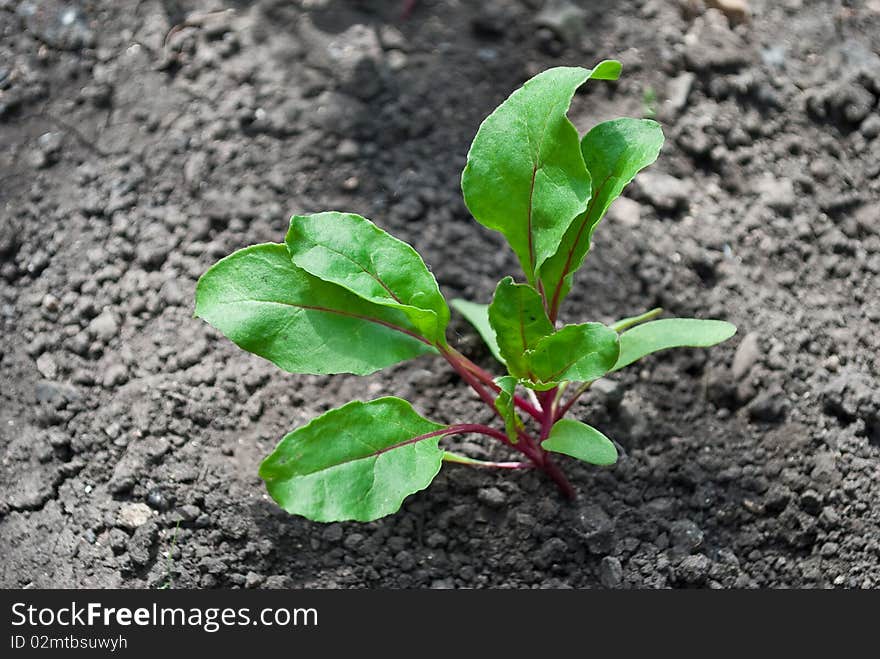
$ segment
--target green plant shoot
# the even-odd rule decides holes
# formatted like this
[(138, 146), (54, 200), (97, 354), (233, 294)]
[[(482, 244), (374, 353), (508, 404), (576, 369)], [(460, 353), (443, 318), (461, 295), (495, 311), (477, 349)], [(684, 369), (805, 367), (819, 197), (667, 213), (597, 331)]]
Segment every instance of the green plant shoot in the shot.
[[(592, 68), (558, 67), (542, 72), (519, 88), (482, 123), (470, 149), (462, 178), (463, 197), (476, 222), (503, 235), (522, 266), (523, 281), (502, 278), (489, 305), (454, 299), (451, 305), (473, 325), (506, 372), (498, 376), (485, 371), (450, 345), (446, 333), (451, 313), (434, 277), (415, 250), (358, 214), (335, 212), (293, 216), (284, 243), (259, 244), (234, 252), (211, 267), (197, 282), (195, 313), (241, 347), (292, 373), (365, 375), (427, 353), (446, 361), (496, 417), (496, 425), (464, 421), (447, 426), (425, 419), (407, 401), (392, 397), (350, 402), (287, 434), (259, 468), (270, 495), (286, 511), (319, 521), (373, 520), (397, 511), (406, 497), (429, 486), (444, 462), (488, 468), (540, 470), (570, 499), (576, 492), (557, 462), (559, 454), (601, 467), (613, 465), (619, 457), (614, 443), (594, 427), (565, 416), (591, 383), (658, 351), (676, 347), (708, 347), (731, 338), (737, 329), (723, 320), (657, 319), (658, 309), (607, 326), (601, 323), (562, 324), (558, 314), (590, 249), (594, 233), (611, 204), (640, 171), (655, 161), (664, 142), (661, 127), (653, 120), (622, 118), (600, 123), (581, 137), (567, 115), (575, 91), (589, 80), (617, 80), (621, 66), (610, 59)], [(474, 433), (502, 442), (519, 460), (492, 463), (450, 452), (442, 447), (444, 437)]]

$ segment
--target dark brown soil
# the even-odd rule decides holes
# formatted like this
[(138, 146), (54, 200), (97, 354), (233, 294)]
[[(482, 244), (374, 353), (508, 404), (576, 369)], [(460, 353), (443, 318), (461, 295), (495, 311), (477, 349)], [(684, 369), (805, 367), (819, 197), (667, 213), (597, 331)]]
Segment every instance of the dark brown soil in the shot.
[[(880, 585), (880, 136), (880, 3), (819, 0), (750, 0), (752, 19), (739, 24), (695, 1), (580, 2), (587, 16), (571, 33), (537, 25), (540, 0), (464, 2), (421, 0), (404, 20), (401, 2), (225, 1), (232, 13), (204, 14), (224, 3), (190, 0), (67, 3), (0, 0), (0, 493), (0, 586), (5, 587), (874, 587)], [(575, 413), (621, 443), (626, 456), (609, 471), (565, 462), (581, 497), (568, 505), (538, 473), (491, 473), (448, 466), (429, 489), (408, 499), (400, 514), (369, 524), (316, 524), (284, 514), (268, 499), (255, 471), (284, 432), (351, 398), (400, 395), (436, 421), (490, 420), (461, 383), (441, 362), (425, 358), (367, 378), (291, 376), (240, 350), (192, 315), (194, 281), (215, 259), (250, 243), (281, 240), (290, 214), (328, 209), (358, 211), (417, 247), (449, 296), (488, 301), (496, 281), (517, 268), (501, 239), (472, 222), (460, 198), (459, 179), (468, 146), (481, 119), (528, 76), (555, 64), (590, 65), (608, 56), (623, 60), (624, 76), (618, 84), (592, 83), (575, 100), (571, 117), (581, 130), (611, 116), (657, 114), (668, 136), (661, 158), (612, 210), (564, 313), (568, 321), (613, 320), (659, 304), (672, 314), (726, 318), (741, 328), (736, 339), (718, 348), (656, 355), (598, 389)], [(492, 360), (460, 319), (453, 326), (463, 350), (489, 367)], [(503, 457), (504, 450), (470, 442), (472, 455)]]

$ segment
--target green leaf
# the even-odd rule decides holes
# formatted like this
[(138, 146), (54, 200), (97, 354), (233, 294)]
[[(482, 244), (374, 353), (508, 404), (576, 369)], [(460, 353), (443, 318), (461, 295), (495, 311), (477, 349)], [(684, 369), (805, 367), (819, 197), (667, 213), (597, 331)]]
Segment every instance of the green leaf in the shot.
[(493, 355), (500, 363), (504, 364), (504, 360), (500, 352), (494, 331), (490, 325), (488, 311), (489, 305), (483, 304), (475, 303), (462, 299), (453, 299), (450, 305), (465, 317), (477, 331)]
[(286, 245), (266, 243), (242, 249), (216, 263), (200, 279), (197, 286), (195, 315), (207, 321), (242, 348), (269, 360), (288, 372), (317, 374), (350, 373), (365, 375), (385, 367), (435, 350), (417, 335), (416, 329), (402, 311), (368, 302), (340, 287), (314, 277), (292, 263)]
[(591, 175), (591, 197), (585, 211), (570, 224), (557, 250), (540, 269), (540, 278), (550, 302), (550, 309), (556, 311), (570, 289), (573, 273), (579, 269), (590, 247), (592, 234), (609, 207), (641, 169), (645, 168), (656, 160), (664, 140), (661, 126), (652, 120), (622, 118), (598, 124), (582, 139), (581, 148), (586, 165)]
[(445, 344), (445, 330), (449, 320), (449, 310), (435, 279), (418, 254), (411, 246), (380, 229), (370, 221), (356, 214), (333, 212), (326, 212), (303, 216), (293, 216), (285, 241), (291, 258), (296, 265), (316, 277), (339, 285), (364, 299), (377, 304), (402, 310), (421, 334), (433, 342)]
[(569, 224), (586, 209), (590, 194), (590, 176), (580, 151), (577, 131), (566, 116), (571, 100), (577, 88), (590, 78), (616, 80), (620, 72), (620, 62), (604, 61), (591, 70), (578, 67), (556, 67), (543, 72), (526, 82), (483, 121), (472, 144), (462, 176), (462, 189), (466, 204), (478, 223), (504, 234), (520, 262), (530, 284), (535, 282), (535, 273), (544, 261), (555, 253)]
[[(591, 381), (603, 376), (612, 369), (617, 361), (620, 350), (617, 333), (601, 323), (585, 323), (585, 324), (565, 326), (555, 333), (540, 340), (532, 351), (527, 355), (535, 384), (553, 385), (561, 381)], [(537, 388), (550, 388), (546, 386)]]
[(600, 432), (594, 428), (581, 422), (569, 419), (562, 419), (554, 424), (548, 437), (541, 445), (546, 450), (567, 455), (588, 463), (601, 466), (607, 466), (616, 463), (618, 456), (616, 448), (612, 442)]
[(511, 277), (505, 277), (498, 285), (488, 311), (489, 321), (495, 332), (500, 352), (510, 374), (520, 378), (533, 379), (525, 353), (534, 347), (539, 340), (553, 332), (554, 328), (547, 317), (540, 294), (531, 286), (523, 284), (515, 284)]
[(710, 347), (731, 338), (736, 332), (736, 327), (728, 322), (718, 320), (684, 319), (675, 318), (652, 321), (632, 328), (620, 335), (620, 354), (612, 370), (617, 371), (651, 353), (670, 348), (683, 347)]
[(518, 435), (517, 430), (523, 426), (522, 421), (517, 414), (514, 401), (515, 388), (517, 383), (517, 378), (510, 376), (504, 376), (494, 380), (500, 389), (495, 401), (496, 407), (504, 420), (505, 428), (507, 434), (512, 443), (517, 443), (518, 439)]
[(443, 455), (438, 443), (445, 427), (424, 419), (405, 401), (391, 396), (367, 402), (355, 401), (328, 412), (285, 436), (273, 452), (261, 464), (259, 473), (273, 499), (288, 512), (323, 522), (347, 520), (368, 521), (396, 512), (406, 497), (427, 487), (439, 471)]

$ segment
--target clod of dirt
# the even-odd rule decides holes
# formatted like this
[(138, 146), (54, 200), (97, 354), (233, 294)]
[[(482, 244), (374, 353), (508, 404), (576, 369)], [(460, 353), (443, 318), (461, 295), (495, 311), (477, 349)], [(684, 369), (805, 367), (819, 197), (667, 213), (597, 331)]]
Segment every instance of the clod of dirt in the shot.
[(576, 44), (583, 34), (588, 11), (568, 0), (548, 0), (540, 11), (535, 17), (534, 21), (536, 26), (549, 30), (554, 37), (566, 45)]
[(102, 342), (106, 343), (113, 339), (117, 334), (119, 330), (119, 324), (116, 317), (111, 311), (107, 310), (102, 313), (90, 321), (89, 326), (89, 330), (93, 337)]
[(145, 524), (152, 518), (153, 512), (150, 507), (142, 503), (125, 503), (119, 510), (117, 517), (117, 524), (122, 528), (127, 529), (132, 531)]
[(670, 525), (669, 533), (671, 546), (674, 552), (682, 554), (689, 554), (700, 548), (703, 544), (704, 534), (695, 523), (689, 520), (678, 520)]
[(499, 509), (504, 507), (507, 502), (507, 498), (503, 492), (498, 488), (494, 487), (482, 488), (478, 491), (478, 500), (490, 507)]
[(868, 140), (872, 140), (880, 136), (880, 114), (874, 113), (867, 117), (862, 123), (860, 129), (862, 135)]
[(781, 388), (775, 387), (767, 391), (761, 392), (751, 401), (747, 407), (747, 412), (750, 419), (754, 421), (769, 423), (778, 422), (784, 420), (788, 407), (788, 403), (784, 393)]
[(142, 567), (147, 565), (152, 562), (157, 552), (158, 526), (154, 521), (148, 521), (137, 527), (131, 537), (127, 544), (127, 548), (128, 556), (135, 567)]
[(42, 0), (38, 3), (27, 1), (18, 4), (16, 11), (26, 30), (35, 36), (48, 46), (64, 50), (76, 50), (93, 47), (95, 43), (95, 35), (86, 16), (81, 8), (59, 0)]
[(711, 8), (702, 16), (696, 18), (690, 29), (684, 36), (684, 54), (687, 65), (692, 71), (703, 72), (708, 70), (735, 71), (747, 66), (754, 56), (751, 48), (743, 42), (742, 38), (730, 29), (725, 15)]
[(489, 0), (481, 2), (476, 14), (471, 21), (471, 27), (475, 34), (486, 37), (497, 38), (502, 37), (512, 24), (515, 18), (508, 3), (495, 0)]
[(880, 392), (873, 381), (859, 373), (847, 369), (828, 382), (820, 394), (825, 411), (847, 424), (857, 420), (862, 422), (862, 434), (866, 435), (872, 443), (880, 444)]
[(711, 566), (711, 562), (708, 557), (703, 554), (695, 554), (697, 555), (686, 556), (681, 562), (676, 569), (676, 574), (679, 580), (688, 585), (693, 586), (699, 586), (704, 584), (708, 577)]
[(620, 560), (616, 557), (610, 556), (606, 556), (601, 561), (599, 567), (599, 578), (602, 585), (607, 588), (618, 588), (623, 582), (624, 571)]
[(63, 137), (61, 133), (57, 132), (47, 132), (38, 137), (34, 150), (31, 152), (30, 161), (33, 167), (37, 169), (47, 168), (57, 163), (60, 157), (63, 143)]
[(676, 178), (670, 175), (654, 171), (648, 171), (640, 174), (634, 185), (634, 190), (637, 195), (662, 213), (676, 212), (687, 208), (693, 195), (693, 185), (689, 181)]
[(37, 358), (36, 363), (37, 369), (43, 376), (49, 380), (53, 380), (57, 377), (58, 371), (58, 367), (53, 357), (48, 353), (43, 353)]
[(590, 552), (596, 554), (608, 554), (614, 547), (616, 540), (613, 521), (599, 505), (587, 505), (582, 508), (578, 516), (579, 527), (575, 527), (574, 531), (583, 538)]
[(0, 224), (0, 258), (11, 261), (17, 252), (20, 245), (20, 231), (15, 222), (10, 218)]
[(705, 0), (707, 6), (721, 11), (728, 19), (732, 25), (744, 23), (749, 19), (750, 13), (750, 8), (747, 0)]
[(858, 128), (865, 118), (869, 115), (876, 104), (875, 96), (863, 86), (854, 80), (844, 80), (830, 83), (823, 87), (810, 91), (806, 98), (806, 109), (812, 117), (819, 120), (835, 122), (848, 129)]
[(760, 196), (760, 201), (767, 207), (782, 214), (790, 214), (795, 206), (796, 200), (796, 195), (793, 183), (790, 179), (782, 178), (777, 178), (771, 175), (766, 175), (757, 180), (755, 186), (755, 190)]
[(739, 380), (743, 379), (751, 370), (760, 358), (761, 352), (758, 333), (754, 332), (750, 332), (744, 336), (736, 351), (731, 368), (731, 373), (734, 379)]
[(692, 72), (684, 72), (679, 75), (668, 82), (666, 89), (666, 100), (661, 109), (661, 114), (663, 118), (670, 120), (675, 120), (685, 109), (694, 84), (696, 80), (696, 74)]
[(128, 380), (128, 368), (124, 363), (117, 362), (108, 366), (104, 372), (102, 380), (101, 380), (104, 387), (110, 389), (114, 388), (126, 383)]
[(608, 219), (612, 222), (617, 222), (629, 229), (634, 229), (638, 226), (641, 216), (641, 206), (638, 202), (626, 197), (619, 197), (612, 205), (608, 212)]

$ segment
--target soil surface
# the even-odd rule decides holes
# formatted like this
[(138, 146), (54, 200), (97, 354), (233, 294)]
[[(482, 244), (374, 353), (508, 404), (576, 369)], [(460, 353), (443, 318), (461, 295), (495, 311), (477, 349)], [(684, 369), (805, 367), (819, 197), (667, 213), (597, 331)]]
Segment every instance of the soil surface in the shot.
[[(880, 587), (880, 91), (880, 2), (776, 0), (720, 1), (608, 0), (547, 10), (540, 0), (461, 2), (450, 0), (331, 2), (323, 0), (78, 2), (0, 0), (0, 587)], [(568, 322), (609, 321), (661, 305), (671, 314), (729, 319), (740, 327), (737, 337), (717, 349), (659, 354), (601, 384), (574, 412), (619, 442), (626, 454), (611, 470), (564, 462), (580, 496), (567, 504), (539, 473), (494, 473), (448, 465), (430, 488), (409, 498), (399, 514), (368, 524), (317, 524), (285, 514), (267, 499), (256, 465), (288, 430), (349, 399), (399, 394), (435, 421), (491, 421), (459, 379), (437, 360), (422, 358), (366, 378), (291, 376), (246, 353), (192, 316), (195, 279), (218, 258), (251, 243), (282, 240), (290, 214), (330, 209), (358, 211), (419, 249), (447, 295), (488, 302), (497, 279), (518, 269), (501, 238), (473, 222), (461, 200), (458, 177), (480, 120), (529, 76), (556, 64), (590, 65), (609, 56), (624, 61), (620, 83), (590, 82), (576, 98), (570, 116), (581, 131), (613, 116), (657, 116), (668, 135), (662, 155), (611, 210), (562, 315)], [(493, 360), (467, 325), (458, 318), (451, 329), (463, 351), (489, 368)], [(505, 458), (505, 449), (470, 440), (458, 446), (477, 457)]]

